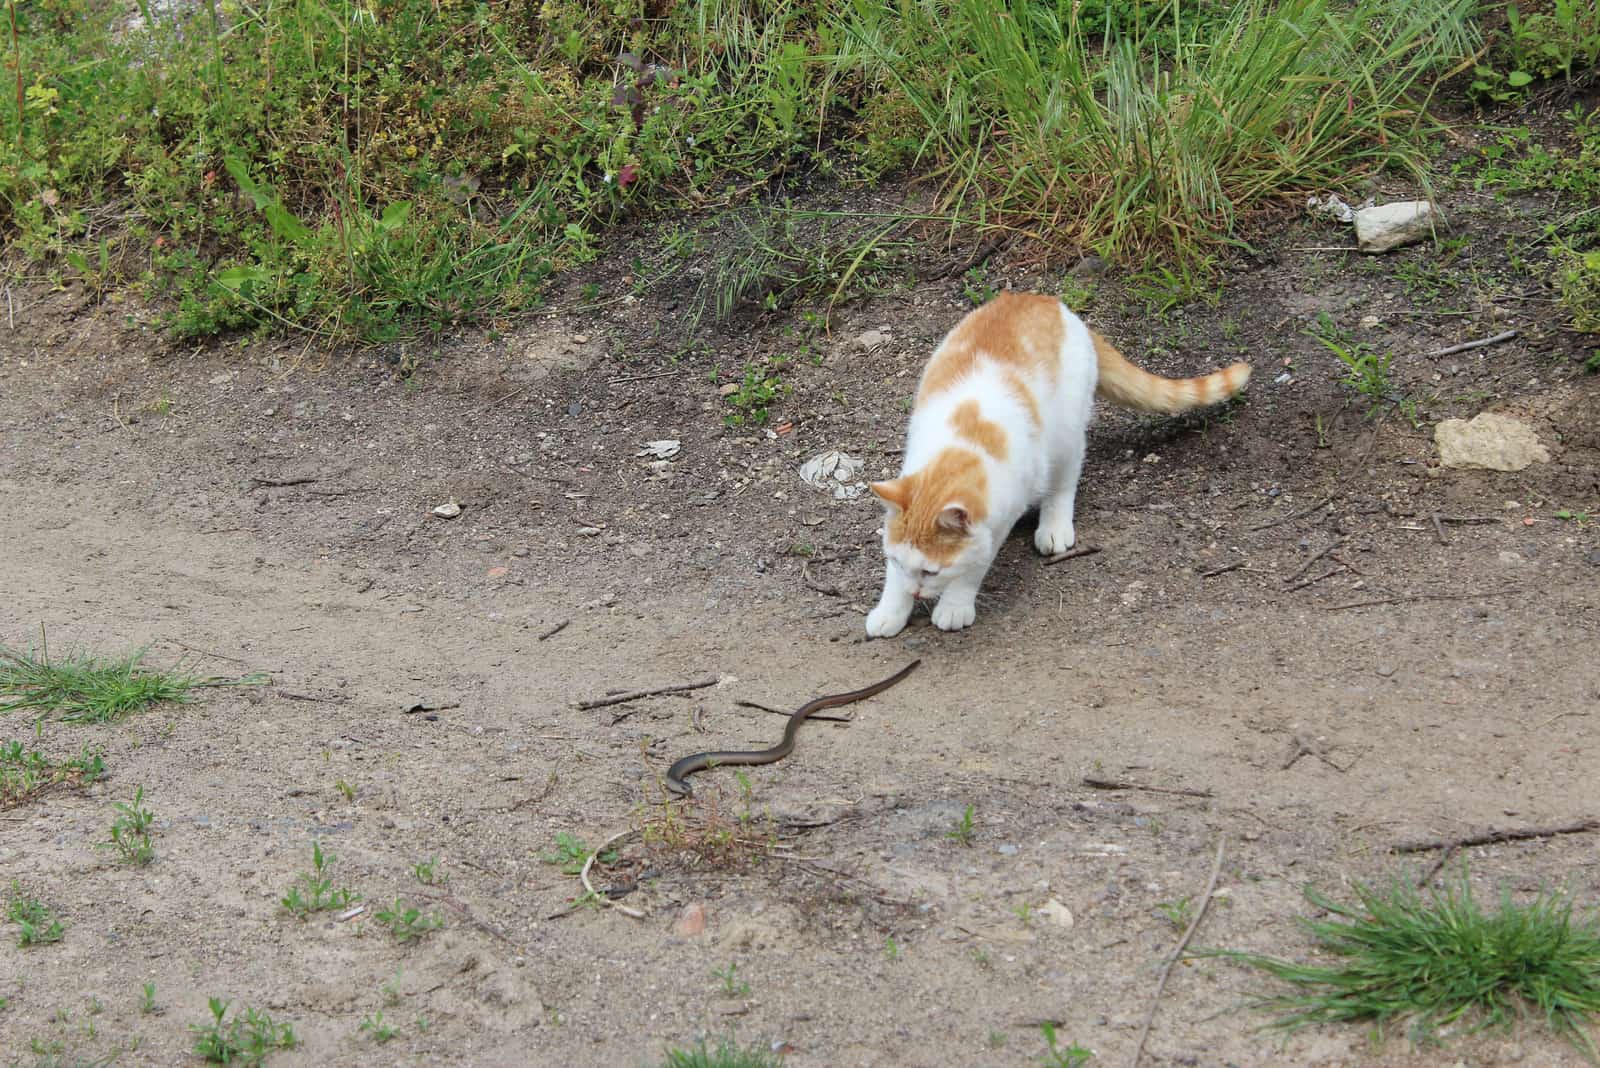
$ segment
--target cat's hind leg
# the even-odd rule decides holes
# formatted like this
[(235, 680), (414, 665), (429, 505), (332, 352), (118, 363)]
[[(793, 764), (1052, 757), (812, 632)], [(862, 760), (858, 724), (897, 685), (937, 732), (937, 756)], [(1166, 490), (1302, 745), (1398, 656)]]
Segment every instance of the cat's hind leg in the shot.
[(1076, 491), (1082, 468), (1086, 444), (1086, 434), (1078, 434), (1068, 447), (1057, 471), (1054, 486), (1041, 503), (1035, 541), (1036, 548), (1041, 554), (1052, 555), (1069, 550), (1075, 543), (1074, 513)]

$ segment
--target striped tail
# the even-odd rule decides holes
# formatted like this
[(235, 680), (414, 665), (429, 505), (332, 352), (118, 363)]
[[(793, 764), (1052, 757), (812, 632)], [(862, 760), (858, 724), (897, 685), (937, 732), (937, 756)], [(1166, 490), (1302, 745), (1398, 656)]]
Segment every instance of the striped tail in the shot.
[(1134, 410), (1175, 414), (1217, 403), (1232, 397), (1243, 389), (1251, 374), (1251, 365), (1241, 362), (1204, 376), (1185, 379), (1168, 379), (1143, 370), (1130, 362), (1099, 334), (1091, 331), (1099, 369), (1097, 395), (1118, 406)]

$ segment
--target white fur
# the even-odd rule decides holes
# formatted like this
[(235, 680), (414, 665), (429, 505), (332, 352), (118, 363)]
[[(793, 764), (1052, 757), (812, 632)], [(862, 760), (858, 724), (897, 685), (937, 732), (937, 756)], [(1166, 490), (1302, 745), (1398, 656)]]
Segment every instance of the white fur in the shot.
[[(959, 630), (974, 622), (976, 594), (988, 569), (1015, 522), (1035, 504), (1041, 508), (1035, 547), (1046, 556), (1063, 551), (1075, 544), (1074, 507), (1099, 370), (1092, 340), (1086, 325), (1064, 306), (1059, 306), (1064, 326), (1054, 382), (1041, 369), (1024, 380), (1033, 394), (1042, 426), (1036, 426), (993, 362), (980, 358), (972, 373), (916, 408), (910, 419), (902, 475), (918, 471), (947, 446), (966, 448), (982, 457), (988, 481), (987, 516), (970, 531), (970, 543), (950, 565), (928, 576), (929, 561), (910, 544), (891, 543), (884, 528), (886, 574), (882, 597), (865, 621), (869, 637), (891, 637), (904, 629), (916, 598), (939, 598), (931, 617), (940, 630)], [(998, 460), (957, 434), (950, 421), (953, 410), (969, 399), (977, 399), (983, 418), (1004, 428), (1007, 440), (1006, 459)]]

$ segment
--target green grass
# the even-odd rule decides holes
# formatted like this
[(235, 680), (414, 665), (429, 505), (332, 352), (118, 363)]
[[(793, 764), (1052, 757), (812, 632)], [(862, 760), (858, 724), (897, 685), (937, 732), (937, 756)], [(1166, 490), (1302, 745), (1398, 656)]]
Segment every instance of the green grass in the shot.
[(1600, 917), (1573, 915), (1573, 902), (1565, 895), (1544, 891), (1528, 904), (1516, 904), (1507, 891), (1493, 913), (1480, 909), (1465, 877), (1424, 897), (1404, 881), (1383, 889), (1358, 884), (1356, 904), (1339, 904), (1308, 888), (1307, 899), (1332, 917), (1303, 923), (1330, 964), (1301, 964), (1253, 953), (1222, 953), (1291, 984), (1293, 992), (1265, 998), (1258, 1005), (1280, 1014), (1273, 1025), (1290, 1031), (1311, 1024), (1342, 1022), (1406, 1023), (1417, 1038), (1433, 1038), (1446, 1026), (1471, 1030), (1506, 1026), (1528, 1014), (1536, 1015), (1593, 1059), (1598, 1051), (1587, 1029), (1589, 1017), (1600, 1011)]
[(1305, 188), (1342, 187), (1355, 175), (1392, 166), (1426, 177), (1420, 135), (1426, 128), (1425, 106), (1437, 79), (1472, 51), (1476, 37), (1470, 0), (1430, 0), (1406, 5), (1380, 0), (1247, 0), (1219, 19), (1186, 19), (1181, 4), (1131, 4), (1144, 18), (1097, 37), (1074, 17), (1075, 5), (1019, 0), (998, 18), (991, 0), (854, 4), (833, 19), (842, 46), (838, 69), (860, 71), (881, 102), (863, 131), (869, 141), (901, 136), (943, 180), (942, 206), (960, 214), (1010, 221), (1062, 245), (1094, 248), (1112, 257), (1142, 261), (1166, 250), (1192, 265), (1236, 237), (1239, 218)]
[[(589, 857), (593, 852), (582, 839), (567, 832), (557, 832), (554, 851), (542, 854), (540, 858), (543, 862), (560, 866), (563, 873), (573, 875), (579, 874)], [(617, 855), (614, 850), (608, 850), (598, 858), (601, 863), (609, 864), (616, 861)]]
[[(1092, 247), (1137, 266), (1171, 261), (1202, 268), (1247, 215), (1315, 188), (1341, 188), (1362, 174), (1395, 165), (1418, 174), (1426, 110), (1436, 78), (1476, 49), (1472, 0), (1252, 0), (1232, 6), (1205, 0), (1014, 0), (1001, 11), (994, 0), (719, 0), (659, 6), (551, 0), (535, 5), (336, 0), (164, 10), (144, 29), (126, 31), (123, 7), (108, 0), (51, 0), (17, 5), (10, 51), (23, 106), (0, 109), (0, 235), (35, 278), (79, 281), (92, 296), (134, 286), (159, 300), (178, 337), (263, 328), (384, 341), (496, 318), (541, 304), (549, 277), (594, 262), (612, 233), (644, 216), (693, 213), (716, 219), (793, 179), (842, 173), (874, 183), (906, 169), (938, 191), (942, 225), (1011, 226), (1059, 248)], [(881, 274), (910, 243), (896, 220), (791, 223), (756, 212), (750, 239), (707, 272), (702, 295), (725, 309), (752, 298), (774, 308), (808, 294), (834, 299)], [(670, 256), (663, 273), (686, 266), (693, 254)]]
[(417, 908), (405, 905), (402, 899), (397, 897), (393, 905), (374, 912), (374, 920), (388, 929), (397, 941), (403, 943), (419, 940), (431, 932), (443, 926), (443, 921), (436, 915), (423, 913)]
[(99, 752), (86, 747), (78, 756), (57, 764), (38, 751), (26, 748), (20, 740), (13, 741), (0, 744), (0, 810), (17, 806), (58, 785), (77, 787), (97, 780), (105, 775), (103, 759)]
[(1041, 1063), (1050, 1068), (1080, 1068), (1095, 1056), (1093, 1051), (1081, 1046), (1074, 1042), (1063, 1048), (1059, 1046), (1055, 1025), (1047, 1020), (1039, 1026), (1046, 1045), (1046, 1050), (1041, 1056)]
[(237, 679), (204, 678), (178, 670), (164, 671), (142, 668), (145, 648), (119, 658), (104, 658), (77, 651), (52, 660), (47, 646), (36, 652), (31, 646), (27, 651), (0, 644), (0, 713), (29, 710), (68, 721), (95, 723), (114, 722), (156, 703), (193, 701), (192, 690), (212, 687), (255, 684), (261, 681), (256, 675)]
[(725, 1039), (713, 1049), (703, 1043), (693, 1049), (667, 1049), (661, 1068), (781, 1068), (783, 1057), (780, 1053), (772, 1052), (764, 1043), (756, 1042), (747, 1047), (741, 1047), (731, 1039)]
[(14, 880), (11, 885), (11, 894), (6, 907), (6, 919), (18, 925), (18, 945), (22, 947), (59, 942), (64, 934), (64, 926), (39, 899), (24, 896)]
[(951, 828), (945, 832), (945, 837), (953, 840), (966, 847), (971, 847), (974, 843), (975, 839), (974, 806), (969, 804), (964, 808), (962, 816), (953, 821)]
[(291, 1024), (275, 1022), (270, 1015), (246, 1007), (242, 1016), (237, 1012), (231, 1020), (224, 1020), (230, 1002), (214, 997), (208, 1000), (212, 1021), (205, 1025), (192, 1025), (191, 1029), (196, 1035), (195, 1053), (208, 1062), (225, 1064), (258, 1065), (274, 1050), (294, 1048), (298, 1043)]

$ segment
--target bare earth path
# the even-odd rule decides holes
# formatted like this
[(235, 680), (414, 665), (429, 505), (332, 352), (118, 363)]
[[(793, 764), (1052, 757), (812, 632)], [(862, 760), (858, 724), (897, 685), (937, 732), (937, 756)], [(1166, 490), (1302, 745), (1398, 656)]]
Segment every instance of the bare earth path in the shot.
[[(1194, 944), (1309, 956), (1302, 886), (1344, 895), (1352, 881), (1422, 874), (1436, 857), (1395, 858), (1394, 842), (1600, 815), (1597, 529), (1552, 516), (1597, 501), (1593, 378), (1522, 388), (1536, 345), (1499, 379), (1475, 360), (1468, 370), (1552, 444), (1553, 462), (1513, 475), (1435, 471), (1428, 433), (1345, 409), (1333, 388), (1273, 385), (1272, 308), (1262, 308), (1251, 402), (1211, 422), (1142, 424), (1109, 414), (1096, 434), (1078, 529), (1098, 554), (1044, 567), (1021, 530), (1002, 553), (974, 630), (941, 635), (921, 617), (896, 641), (860, 641), (879, 566), (872, 505), (818, 495), (794, 475), (801, 460), (832, 447), (891, 468), (915, 367), (960, 310), (946, 301), (879, 304), (836, 326), (773, 419), (789, 431), (725, 430), (710, 363), (647, 380), (617, 320), (545, 320), (503, 340), (459, 345), (412, 389), (363, 356), (294, 363), (299, 349), (189, 355), (152, 342), (109, 311), (58, 311), (0, 350), (0, 640), (114, 651), (149, 643), (153, 663), (187, 660), (206, 674), (270, 673), (271, 686), (223, 690), (98, 728), (0, 718), (0, 734), (63, 755), (103, 745), (108, 780), (0, 814), (0, 873), (53, 906), (69, 927), (59, 946), (0, 949), (0, 1061), (32, 1064), (40, 1049), (135, 1064), (181, 1063), (214, 995), (291, 1020), (304, 1043), (272, 1064), (644, 1065), (705, 1035), (782, 1044), (792, 1065), (1036, 1064), (1044, 1019), (1109, 1065), (1127, 1064), (1176, 929), (1158, 906), (1199, 898), (1220, 839), (1227, 840), (1218, 896)], [(1413, 1053), (1402, 1038), (1375, 1049), (1363, 1028), (1311, 1029), (1284, 1042), (1238, 1005), (1266, 981), (1224, 962), (1197, 959), (1174, 970), (1144, 1060), (1163, 1065), (1559, 1064), (1577, 1055), (1535, 1027)], [(771, 767), (701, 775), (694, 810), (665, 808), (659, 777), (671, 759), (698, 749), (770, 745), (782, 720), (734, 705), (741, 698), (783, 708), (881, 677), (916, 655), (923, 668), (841, 724), (808, 725), (794, 757)], [(1475, 886), (1600, 890), (1600, 837), (1583, 834), (1470, 849)], [(644, 918), (574, 904), (579, 883), (542, 859), (562, 831), (591, 843), (640, 825), (649, 832), (594, 875)], [(296, 921), (277, 902), (310, 861), (315, 838), (368, 911)], [(136, 784), (158, 817), (155, 864), (136, 871), (93, 847)], [(399, 895), (445, 921), (418, 943), (398, 944), (373, 918)], [(715, 687), (582, 712), (581, 698), (711, 678)], [(399, 1035), (379, 1046), (357, 1024), (379, 1010)], [(849, 340), (883, 323), (893, 340), (868, 356)], [(1085, 777), (1205, 794), (1094, 789)], [(412, 868), (433, 856), (449, 882), (422, 886)], [(637, 453), (660, 438), (682, 441), (665, 464)], [(967, 847), (948, 834), (970, 804), (975, 834)], [(691, 905), (704, 908), (704, 932), (678, 926)], [(138, 1012), (147, 981), (162, 1012)], [(1304, 378), (1316, 349), (1296, 340)], [(1333, 442), (1316, 448), (1314, 413)]]

